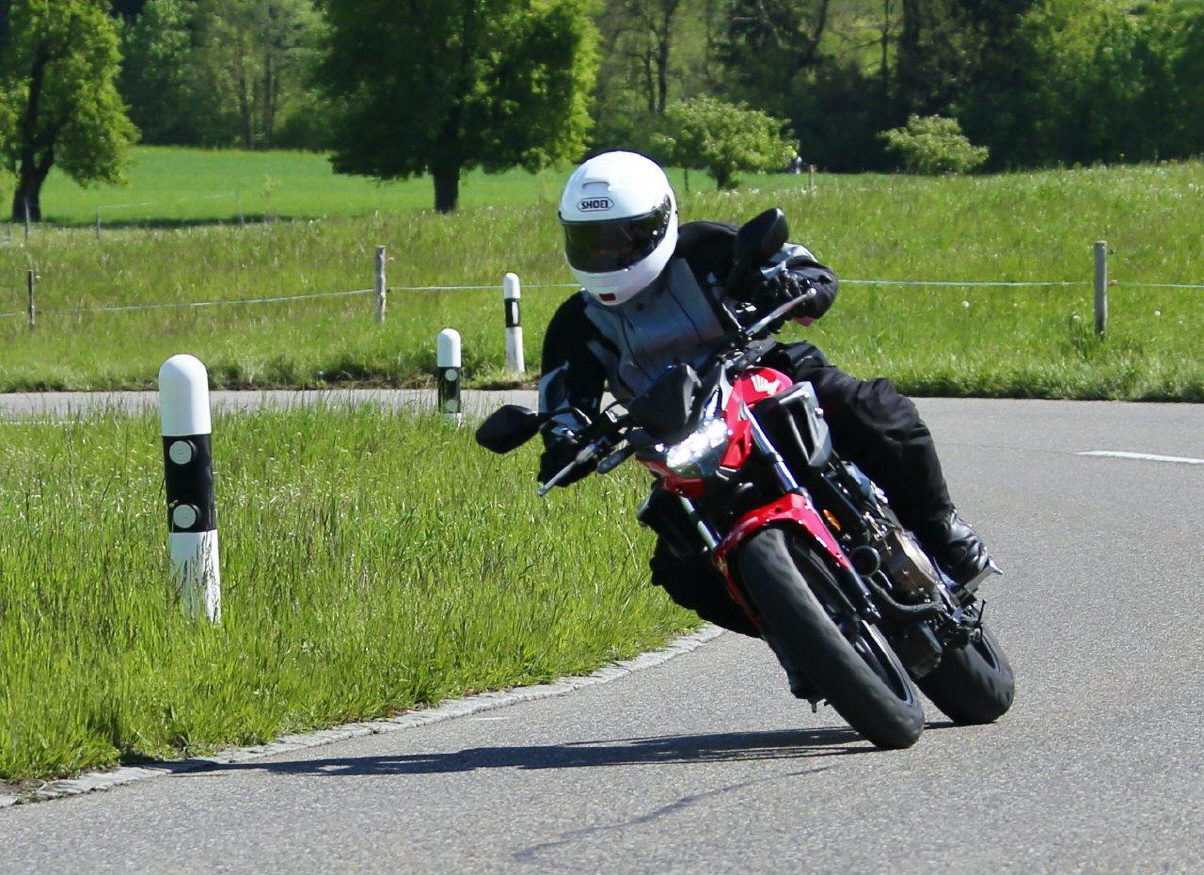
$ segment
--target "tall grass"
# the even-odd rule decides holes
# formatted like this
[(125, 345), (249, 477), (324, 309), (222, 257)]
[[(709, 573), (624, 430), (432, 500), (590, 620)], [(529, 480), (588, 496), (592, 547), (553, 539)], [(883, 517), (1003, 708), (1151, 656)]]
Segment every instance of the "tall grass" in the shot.
[(546, 680), (654, 646), (695, 621), (648, 583), (645, 562), (651, 546), (630, 519), (645, 487), (636, 470), (591, 479), (542, 501), (533, 496), (534, 450), (499, 459), (474, 446), (467, 431), (449, 429), (437, 420), (358, 409), (314, 408), (219, 417), (214, 443), (224, 596), (221, 626), (192, 625), (183, 618), (167, 572), (160, 444), (153, 418), (104, 418), (49, 425), (4, 425), (0, 444), (0, 607), (0, 780), (46, 777), (140, 756), (169, 757), (231, 743), (255, 743), (292, 730), (385, 714), (473, 690)]
[[(1204, 399), (1204, 365), (1196, 339), (1204, 328), (1204, 291), (1146, 289), (1135, 282), (1204, 282), (1204, 162), (941, 179), (894, 176), (820, 176), (817, 194), (808, 194), (798, 176), (759, 177), (734, 194), (696, 190), (682, 197), (683, 218), (743, 221), (768, 206), (781, 205), (791, 220), (794, 236), (844, 277), (907, 280), (1073, 281), (1082, 285), (1033, 289), (845, 286), (834, 310), (807, 333), (840, 364), (860, 376), (886, 374), (912, 392), (1027, 396)], [(551, 185), (512, 174), (498, 181), (515, 185), (497, 206), (470, 207), (451, 217), (416, 210), (255, 226), (118, 231), (97, 242), (86, 229), (36, 234), (30, 245), (0, 246), (0, 313), (23, 309), (23, 272), (32, 264), (40, 272), (41, 323), (30, 333), (19, 316), (0, 320), (0, 389), (146, 387), (152, 383), (159, 362), (184, 349), (204, 358), (218, 383), (225, 386), (322, 385), (351, 382), (422, 385), (433, 364), (433, 337), (442, 327), (457, 327), (464, 336), (467, 374), (480, 385), (502, 379), (503, 339), (499, 291), (393, 292), (387, 324), (374, 324), (370, 296), (208, 309), (65, 315), (52, 310), (113, 303), (194, 302), (370, 287), (374, 244), (390, 248), (389, 281), (393, 286), (498, 285), (505, 271), (523, 277), (528, 360), (537, 359), (543, 327), (567, 290), (532, 286), (567, 282)], [(1104, 340), (1092, 335), (1092, 242), (1106, 238), (1111, 252), (1110, 326)], [(515, 204), (525, 184), (527, 203)]]

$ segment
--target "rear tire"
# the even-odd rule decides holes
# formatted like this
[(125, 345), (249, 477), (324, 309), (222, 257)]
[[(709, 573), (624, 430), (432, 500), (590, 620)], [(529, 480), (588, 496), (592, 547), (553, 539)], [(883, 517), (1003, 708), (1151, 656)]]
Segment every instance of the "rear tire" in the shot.
[(961, 725), (983, 724), (993, 722), (1009, 710), (1014, 698), (1014, 676), (1004, 651), (988, 628), (983, 626), (981, 640), (958, 649), (947, 648), (936, 668), (917, 682), (919, 687), (937, 707), (955, 723)]
[(923, 708), (906, 672), (878, 629), (859, 618), (845, 617), (856, 628), (847, 638), (832, 617), (841, 613), (836, 606), (827, 604), (838, 585), (823, 561), (796, 541), (792, 550), (788, 540), (798, 536), (780, 528), (767, 528), (751, 536), (740, 548), (737, 559), (742, 584), (768, 631), (793, 665), (805, 673), (810, 681), (856, 731), (881, 749), (910, 748), (918, 739), (924, 727)]

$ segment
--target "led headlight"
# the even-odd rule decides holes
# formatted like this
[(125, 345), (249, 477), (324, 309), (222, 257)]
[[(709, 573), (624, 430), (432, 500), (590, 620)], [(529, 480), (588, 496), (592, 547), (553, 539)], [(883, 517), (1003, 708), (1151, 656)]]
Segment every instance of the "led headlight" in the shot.
[(668, 468), (680, 476), (692, 478), (708, 477), (716, 472), (729, 441), (729, 431), (725, 421), (720, 418), (709, 418), (702, 421), (696, 430), (679, 443), (668, 449), (665, 458), (665, 463)]

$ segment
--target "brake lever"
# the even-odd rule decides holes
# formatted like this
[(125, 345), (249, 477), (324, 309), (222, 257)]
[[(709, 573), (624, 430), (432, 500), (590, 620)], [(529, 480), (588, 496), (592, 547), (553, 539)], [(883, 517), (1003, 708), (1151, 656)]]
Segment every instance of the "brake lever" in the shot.
[(543, 485), (537, 492), (538, 497), (543, 497), (578, 465), (590, 463), (601, 451), (611, 448), (610, 440), (629, 419), (627, 414), (620, 416), (608, 410), (603, 412), (599, 419), (582, 434), (588, 434), (598, 423), (607, 422), (609, 427), (605, 429), (601, 435), (582, 448), (574, 458)]
[(802, 304), (814, 300), (818, 292), (813, 286), (808, 292), (782, 304), (744, 331), (749, 340), (753, 339), (758, 334), (774, 322)]

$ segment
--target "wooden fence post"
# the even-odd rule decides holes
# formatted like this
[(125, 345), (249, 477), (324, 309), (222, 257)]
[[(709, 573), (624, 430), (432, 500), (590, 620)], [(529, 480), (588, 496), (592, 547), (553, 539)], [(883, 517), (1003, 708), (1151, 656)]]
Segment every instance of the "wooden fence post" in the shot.
[(23, 199), (24, 207), (24, 228), (25, 240), (27, 243), (30, 237), (31, 225), (29, 200), (27, 196)]
[(1097, 241), (1094, 245), (1094, 262), (1095, 266), (1094, 279), (1095, 294), (1094, 299), (1095, 325), (1095, 333), (1101, 337), (1105, 332), (1108, 312), (1107, 291), (1108, 278), (1107, 273), (1107, 246), (1106, 241)]
[(386, 255), (386, 246), (378, 245), (375, 251), (375, 282), (374, 286), (376, 295), (377, 307), (376, 317), (378, 322), (384, 323), (386, 317), (387, 291), (385, 271)]

